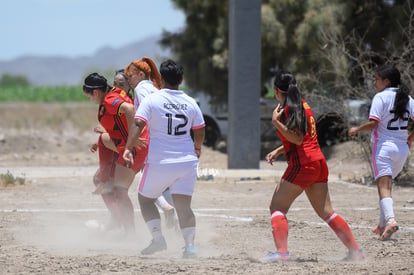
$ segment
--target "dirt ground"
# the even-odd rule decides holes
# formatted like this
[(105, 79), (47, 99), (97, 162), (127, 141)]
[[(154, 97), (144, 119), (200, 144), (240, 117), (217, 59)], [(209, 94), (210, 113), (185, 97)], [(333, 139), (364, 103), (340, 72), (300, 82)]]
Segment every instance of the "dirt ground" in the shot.
[(414, 190), (409, 179), (413, 169), (411, 161), (405, 186), (397, 185), (393, 186), (394, 209), (401, 228), (390, 241), (382, 242), (370, 231), (378, 221), (378, 197), (376, 187), (370, 184), (368, 163), (364, 159), (362, 149), (358, 143), (350, 141), (325, 149), (330, 171), (330, 181), (329, 186), (334, 209), (348, 221), (357, 241), (366, 254), (366, 259), (359, 262), (346, 262), (341, 260), (346, 254), (346, 249), (328, 226), (321, 221), (311, 208), (305, 196), (301, 195), (294, 203), (288, 215), (289, 227), (289, 250), (293, 260), (286, 262), (263, 264), (256, 260), (274, 249), (268, 207), (274, 189), (286, 165), (282, 160), (271, 166), (262, 160), (258, 170), (227, 170), (227, 154), (203, 147), (200, 163), (200, 179), (197, 183), (193, 201), (197, 222), (196, 244), (198, 255), (197, 259), (181, 259), (183, 242), (179, 232), (163, 228), (168, 244), (168, 250), (149, 256), (141, 256), (139, 251), (148, 245), (150, 237), (139, 210), (136, 187), (139, 174), (128, 192), (135, 206), (136, 238), (124, 239), (121, 231), (103, 235), (87, 229), (84, 223), (89, 220), (97, 220), (103, 223), (108, 219), (108, 214), (100, 197), (92, 194), (92, 177), (98, 166), (97, 155), (89, 152), (89, 145), (98, 137), (91, 131), (96, 123), (96, 106), (87, 104), (0, 104), (0, 174), (23, 178), (25, 182), (0, 186), (0, 274), (414, 274)]

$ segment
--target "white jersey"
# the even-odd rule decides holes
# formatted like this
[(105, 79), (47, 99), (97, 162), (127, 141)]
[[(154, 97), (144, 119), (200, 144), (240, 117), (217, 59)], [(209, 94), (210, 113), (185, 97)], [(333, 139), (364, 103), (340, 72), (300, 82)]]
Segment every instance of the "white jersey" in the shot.
[(145, 97), (159, 90), (154, 86), (152, 81), (150, 80), (143, 80), (141, 81), (140, 81), (134, 90), (135, 97), (134, 98), (134, 107), (136, 111), (141, 103)]
[(376, 94), (373, 99), (369, 115), (369, 119), (375, 120), (379, 122), (377, 128), (373, 129), (371, 135), (371, 141), (375, 144), (378, 142), (385, 142), (389, 141), (398, 144), (407, 144), (408, 132), (407, 128), (409, 119), (414, 120), (414, 101), (410, 96), (407, 106), (406, 114), (404, 115), (404, 119), (398, 119), (394, 118), (394, 114), (392, 111), (394, 108), (394, 104), (397, 88), (387, 88)]
[(147, 160), (148, 163), (157, 163), (161, 164), (193, 161), (198, 159), (194, 150), (194, 145), (190, 133), (190, 129), (197, 129), (202, 128), (206, 125), (201, 111), (195, 100), (180, 90), (175, 90), (163, 89), (146, 97), (141, 103), (136, 113), (135, 118), (139, 118), (146, 122), (149, 130), (149, 150)]

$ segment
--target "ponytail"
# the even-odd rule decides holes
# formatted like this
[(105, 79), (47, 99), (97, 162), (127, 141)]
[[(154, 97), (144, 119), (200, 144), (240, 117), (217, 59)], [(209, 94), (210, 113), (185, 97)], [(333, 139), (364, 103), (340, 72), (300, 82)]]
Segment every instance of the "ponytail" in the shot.
[(409, 90), (406, 85), (402, 84), (400, 84), (395, 96), (394, 107), (394, 112), (395, 118), (404, 119), (404, 114), (405, 114), (407, 110), (407, 106), (409, 99)]
[(153, 83), (154, 85), (157, 89), (161, 89), (161, 77), (159, 72), (155, 64), (151, 58), (145, 56), (140, 60), (135, 60), (130, 63), (125, 69), (125, 73), (128, 75), (131, 71), (132, 70), (137, 71), (141, 71), (145, 74), (146, 78), (150, 79)]
[(161, 89), (161, 77), (159, 72), (155, 64), (151, 58), (144, 56), (142, 59), (142, 61), (146, 62), (150, 68), (150, 72), (148, 73), (146, 73), (153, 82), (155, 87), (159, 89)]
[(376, 72), (381, 79), (388, 79), (390, 83), (389, 87), (399, 88), (396, 93), (395, 98), (393, 109), (394, 113), (394, 118), (404, 119), (404, 115), (406, 112), (407, 105), (409, 100), (409, 91), (408, 87), (401, 82), (401, 76), (399, 70), (390, 64), (386, 64), (379, 67)]
[(288, 72), (279, 71), (276, 75), (274, 82), (274, 86), (285, 93), (285, 100), (283, 103), (283, 107), (288, 106), (288, 114), (283, 113), (282, 119), (287, 128), (291, 130), (299, 130), (304, 136), (307, 131), (307, 120), (306, 113), (304, 109), (301, 96), (297, 87), (296, 80), (292, 74)]

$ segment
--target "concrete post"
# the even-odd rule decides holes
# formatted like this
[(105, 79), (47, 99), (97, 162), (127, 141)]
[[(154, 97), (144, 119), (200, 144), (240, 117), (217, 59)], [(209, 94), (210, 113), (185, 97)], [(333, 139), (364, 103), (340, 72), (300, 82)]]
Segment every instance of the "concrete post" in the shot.
[(228, 162), (228, 169), (255, 169), (259, 168), (260, 155), (260, 86), (261, 64), (261, 0), (229, 0), (229, 94), (228, 98), (229, 124), (229, 129), (227, 142)]

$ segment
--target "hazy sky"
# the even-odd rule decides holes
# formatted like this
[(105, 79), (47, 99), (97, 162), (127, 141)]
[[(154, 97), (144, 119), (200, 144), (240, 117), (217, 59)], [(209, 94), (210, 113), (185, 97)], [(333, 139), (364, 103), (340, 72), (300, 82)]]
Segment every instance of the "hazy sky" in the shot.
[(109, 46), (116, 48), (138, 41), (148, 36), (161, 34), (162, 30), (177, 31), (185, 25), (185, 18), (183, 12), (174, 8), (171, 0), (2, 0), (0, 6), (1, 13), (0, 20), (0, 60), (4, 61), (25, 55), (37, 55), (41, 56), (60, 55), (72, 57), (92, 54), (103, 46)]

